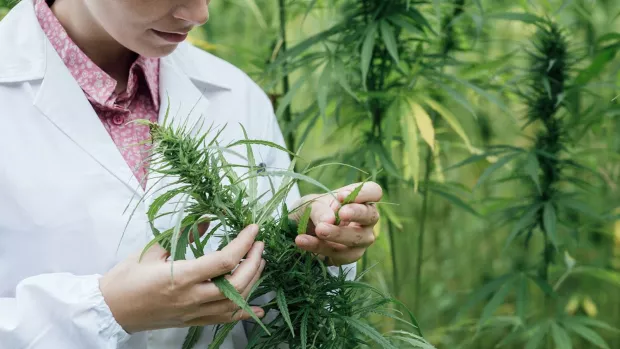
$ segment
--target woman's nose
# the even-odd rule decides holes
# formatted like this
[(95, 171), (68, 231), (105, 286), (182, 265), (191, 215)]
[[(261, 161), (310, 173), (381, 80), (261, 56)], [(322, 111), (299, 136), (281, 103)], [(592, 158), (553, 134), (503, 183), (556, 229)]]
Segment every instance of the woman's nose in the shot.
[(177, 8), (174, 14), (175, 18), (191, 23), (193, 25), (199, 26), (205, 24), (208, 20), (209, 16), (209, 12), (208, 5), (211, 0), (186, 0), (183, 5)]

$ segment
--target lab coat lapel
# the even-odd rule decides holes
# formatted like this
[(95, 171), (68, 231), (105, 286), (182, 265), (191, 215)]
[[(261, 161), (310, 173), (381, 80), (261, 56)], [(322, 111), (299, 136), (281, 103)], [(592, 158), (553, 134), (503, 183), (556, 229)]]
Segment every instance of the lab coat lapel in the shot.
[(162, 124), (166, 121), (166, 123), (174, 127), (184, 127), (193, 134), (205, 129), (206, 119), (205, 113), (210, 103), (205, 95), (182, 69), (178, 63), (176, 55), (173, 55), (163, 58), (160, 65), (160, 96), (161, 104), (159, 116), (159, 123)]
[(46, 40), (45, 51), (47, 65), (42, 83), (36, 96), (34, 104), (53, 124), (79, 147), (87, 153), (107, 171), (121, 182), (128, 189), (139, 195), (144, 192), (124, 159), (83, 92), (49, 42)]

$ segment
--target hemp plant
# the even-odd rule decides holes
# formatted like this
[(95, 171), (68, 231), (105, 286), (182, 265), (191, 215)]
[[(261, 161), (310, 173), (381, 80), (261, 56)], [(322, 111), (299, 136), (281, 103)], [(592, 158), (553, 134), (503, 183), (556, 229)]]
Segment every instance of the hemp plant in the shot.
[[(285, 198), (298, 181), (306, 181), (333, 195), (328, 188), (307, 175), (311, 167), (300, 173), (292, 172), (298, 157), (277, 144), (261, 140), (249, 140), (244, 128), (245, 138), (222, 146), (218, 140), (223, 129), (216, 130), (212, 127), (203, 132), (187, 125), (175, 126), (167, 123), (167, 116), (161, 125), (141, 120), (151, 130), (152, 153), (149, 163), (151, 177), (159, 184), (165, 178), (170, 179), (155, 191), (147, 213), (154, 237), (145, 250), (157, 242), (169, 251), (172, 259), (171, 274), (174, 278), (174, 261), (186, 258), (188, 245), (196, 259), (203, 256), (208, 241), (219, 233), (220, 249), (224, 248), (247, 225), (254, 223), (260, 226), (257, 241), (264, 241), (266, 266), (262, 276), (245, 300), (223, 275), (212, 280), (224, 295), (253, 316), (258, 325), (250, 332), (248, 348), (275, 348), (285, 343), (291, 348), (354, 348), (367, 346), (370, 341), (383, 348), (411, 347), (416, 348), (433, 348), (423, 338), (413, 315), (408, 311), (404, 314), (389, 305), (403, 305), (371, 286), (355, 280), (349, 280), (343, 268), (335, 276), (317, 255), (296, 248), (294, 240), (297, 235), (306, 233), (310, 210), (305, 207), (299, 223), (290, 219), (288, 215), (303, 207), (286, 207)], [(266, 168), (256, 165), (252, 145), (266, 146), (295, 156), (288, 170)], [(364, 320), (372, 313), (395, 319), (406, 325), (408, 330), (381, 334)], [(263, 295), (274, 295), (274, 299), (262, 305), (267, 315), (272, 309), (276, 317), (263, 323), (252, 312), (249, 303)], [(218, 348), (236, 323), (218, 326), (210, 348)], [(201, 335), (202, 327), (191, 327), (182, 349), (193, 348)], [(176, 223), (165, 231), (156, 229), (157, 219), (171, 215)], [(271, 192), (258, 193), (258, 177), (267, 177), (271, 185)], [(198, 225), (207, 221), (214, 227), (202, 238), (198, 231)], [(226, 159), (227, 153), (243, 158), (243, 164), (233, 164)], [(344, 202), (352, 202), (360, 190), (355, 190)], [(283, 178), (276, 188), (272, 179), (276, 177)], [(235, 150), (237, 146), (245, 148), (245, 156)]]
[[(588, 172), (587, 168), (570, 157), (571, 135), (565, 121), (572, 111), (570, 97), (578, 87), (572, 83), (571, 76), (574, 72), (576, 60), (569, 47), (569, 41), (564, 31), (552, 20), (540, 18), (536, 22), (538, 29), (533, 38), (526, 73), (521, 84), (525, 88), (516, 91), (526, 106), (525, 128), (534, 128), (531, 146), (519, 147), (507, 145), (492, 146), (484, 156), (493, 155), (498, 157), (497, 161), (483, 172), (476, 186), (488, 181), (492, 174), (510, 163), (518, 163), (509, 175), (497, 181), (503, 183), (518, 181), (528, 188), (517, 197), (511, 198), (499, 212), (500, 222), (513, 224), (505, 245), (505, 250), (518, 240), (522, 241), (523, 256), (530, 256), (529, 250), (540, 247), (540, 257), (528, 260), (522, 257), (514, 263), (514, 269), (494, 279), (475, 292), (460, 313), (468, 310), (476, 303), (488, 299), (478, 323), (478, 330), (512, 325), (509, 335), (504, 335), (498, 346), (523, 342), (526, 348), (556, 347), (561, 348), (572, 348), (572, 337), (578, 337), (600, 348), (609, 348), (604, 340), (593, 328), (615, 331), (612, 327), (599, 320), (566, 314), (562, 306), (559, 291), (567, 276), (589, 269), (575, 266), (575, 262), (567, 251), (572, 234), (579, 228), (571, 225), (574, 217), (582, 214), (587, 205), (581, 201), (583, 186), (578, 176), (580, 172)], [(514, 293), (515, 315), (508, 321), (493, 318), (495, 311)], [(551, 268), (558, 263), (558, 259), (564, 262), (566, 270), (557, 278), (550, 273)], [(532, 293), (530, 284), (536, 285), (538, 292)], [(468, 163), (480, 156), (476, 156), (463, 162)], [(564, 252), (563, 260), (557, 257)]]

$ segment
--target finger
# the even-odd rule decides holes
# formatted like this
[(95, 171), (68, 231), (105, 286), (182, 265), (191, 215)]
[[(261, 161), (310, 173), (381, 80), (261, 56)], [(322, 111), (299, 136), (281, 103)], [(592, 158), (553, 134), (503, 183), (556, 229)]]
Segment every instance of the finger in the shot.
[[(216, 315), (238, 311), (240, 307), (231, 301), (227, 299), (223, 299), (216, 301), (202, 304), (191, 314), (189, 318), (191, 319), (213, 315)], [(242, 295), (246, 300), (251, 290), (260, 278), (266, 264), (267, 263), (263, 260), (260, 266), (258, 271), (252, 280), (248, 285), (242, 294)]]
[(231, 276), (227, 276), (230, 282), (239, 293), (243, 293), (254, 278), (262, 272), (260, 269), (264, 262), (262, 259), (262, 255), (264, 248), (264, 244), (261, 242), (257, 242), (258, 248), (253, 248), (248, 255), (248, 258), (244, 260)]
[(261, 277), (263, 272), (266, 265), (266, 261), (262, 260), (261, 264), (258, 271), (252, 280), (248, 285), (242, 294), (246, 299), (249, 296), (252, 289), (256, 284)]
[[(255, 279), (256, 275), (262, 273), (261, 267), (265, 268), (262, 258), (263, 246), (263, 242), (257, 242), (250, 252), (248, 254), (248, 258), (244, 260), (234, 272), (232, 275), (227, 275), (226, 278), (230, 283), (239, 293), (243, 293), (250, 283)], [(198, 299), (201, 303), (221, 300), (226, 298), (215, 284), (211, 282), (204, 282), (196, 285), (191, 292), (195, 295), (192, 299)]]
[(378, 211), (376, 207), (362, 204), (350, 204), (342, 207), (339, 212), (339, 215), (342, 221), (349, 222), (354, 222), (358, 223), (363, 226), (374, 226), (378, 221), (380, 217)]
[(336, 219), (335, 212), (339, 205), (332, 197), (327, 201), (323, 200), (319, 200), (315, 201), (311, 204), (311, 212), (310, 217), (311, 221), (315, 226), (323, 222), (331, 224), (335, 223)]
[[(377, 183), (373, 182), (366, 182), (357, 196), (354, 201), (354, 203), (379, 202), (383, 195), (383, 191), (381, 187)], [(338, 190), (338, 194), (337, 196), (340, 201), (343, 202), (347, 196), (363, 183), (356, 183), (344, 187)]]
[[(352, 248), (339, 244), (327, 241), (323, 241), (311, 236), (299, 236), (297, 240), (299, 247), (310, 252), (326, 257), (328, 265), (332, 265), (339, 266), (355, 262), (362, 257), (366, 250), (365, 248)], [(307, 242), (300, 240), (308, 240)]]
[(341, 244), (348, 247), (361, 248), (365, 248), (370, 246), (375, 242), (375, 238), (373, 230), (366, 227), (344, 226), (338, 226), (322, 223), (316, 227), (316, 236), (321, 240)]
[(236, 312), (241, 308), (229, 299), (224, 299), (222, 300), (206, 303), (192, 309), (192, 313), (187, 317), (190, 319), (202, 318), (202, 317), (218, 315)]
[(220, 251), (213, 252), (194, 260), (182, 261), (175, 261), (175, 270), (178, 270), (180, 275), (185, 275), (189, 282), (195, 282), (204, 281), (227, 273), (233, 270), (252, 247), (258, 231), (258, 226), (253, 224), (245, 228), (239, 235)]
[[(200, 317), (186, 322), (186, 326), (203, 326), (228, 323), (236, 321), (246, 320), (251, 318), (250, 314), (244, 311), (238, 311), (217, 315)], [(264, 315), (264, 310), (258, 307), (252, 307), (253, 312), (261, 319)]]
[(306, 251), (307, 251), (325, 256), (334, 256), (348, 249), (348, 247), (344, 245), (327, 241), (320, 240), (316, 237), (308, 235), (299, 235), (295, 241), (298, 247)]

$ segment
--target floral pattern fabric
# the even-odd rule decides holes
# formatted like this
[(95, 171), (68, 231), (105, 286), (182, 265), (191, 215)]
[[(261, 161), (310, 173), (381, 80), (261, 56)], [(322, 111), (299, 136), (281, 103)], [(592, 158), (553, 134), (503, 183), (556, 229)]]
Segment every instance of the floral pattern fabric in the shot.
[(35, 9), (38, 20), (45, 34), (73, 77), (82, 89), (114, 143), (144, 189), (146, 185), (148, 146), (144, 141), (149, 138), (149, 128), (131, 121), (145, 119), (153, 122), (157, 121), (159, 110), (159, 59), (139, 56), (131, 66), (126, 89), (120, 93), (115, 92), (117, 81), (110, 76), (95, 64), (71, 39), (45, 0), (36, 0)]

